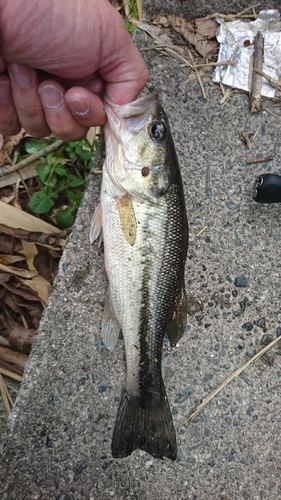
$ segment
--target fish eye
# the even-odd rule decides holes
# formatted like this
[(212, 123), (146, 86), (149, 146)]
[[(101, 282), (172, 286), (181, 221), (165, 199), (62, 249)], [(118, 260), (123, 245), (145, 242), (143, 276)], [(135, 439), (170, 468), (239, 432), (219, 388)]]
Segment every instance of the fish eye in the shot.
[(153, 122), (150, 126), (148, 132), (151, 138), (155, 139), (158, 141), (160, 141), (165, 138), (166, 134), (166, 128), (165, 124), (161, 121), (157, 122)]

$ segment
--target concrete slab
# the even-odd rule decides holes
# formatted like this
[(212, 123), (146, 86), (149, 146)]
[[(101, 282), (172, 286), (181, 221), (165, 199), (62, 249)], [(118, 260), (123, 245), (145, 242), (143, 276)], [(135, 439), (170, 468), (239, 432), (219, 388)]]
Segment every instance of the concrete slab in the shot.
[[(184, 16), (188, 19), (194, 19), (218, 12), (227, 14), (240, 12), (254, 3), (247, 0), (196, 0), (192, 1), (188, 0), (164, 0), (145, 0), (145, 14), (149, 17), (154, 17), (161, 12), (164, 13), (166, 12), (173, 13)], [(257, 9), (259, 11), (265, 8), (273, 8), (277, 9), (280, 8), (280, 0), (262, 0), (255, 4)]]
[[(165, 343), (163, 353), (164, 377), (177, 435), (179, 451), (177, 461), (158, 460), (140, 451), (125, 459), (113, 460), (110, 451), (111, 438), (124, 377), (124, 348), (121, 340), (112, 354), (103, 347), (100, 335), (101, 316), (106, 282), (103, 270), (103, 257), (96, 245), (90, 246), (88, 238), (90, 219), (99, 198), (100, 175), (92, 174), (69, 244), (61, 259), (59, 273), (42, 320), (19, 394), (1, 445), (0, 483), (2, 500), (40, 500), (145, 499), (161, 500), (167, 497), (181, 499), (281, 499), (280, 434), (281, 422), (280, 409), (281, 349), (277, 347), (250, 367), (210, 402), (190, 426), (186, 420), (201, 400), (229, 374), (248, 359), (281, 330), (280, 229), (280, 205), (258, 205), (252, 201), (251, 190), (255, 177), (262, 172), (281, 172), (281, 108), (268, 101), (264, 104), (268, 111), (250, 116), (247, 95), (234, 92), (225, 106), (220, 105), (221, 94), (218, 86), (206, 85), (208, 100), (203, 99), (197, 82), (185, 84), (186, 70), (175, 60), (146, 49), (152, 44), (141, 32), (136, 39), (151, 71), (149, 87), (157, 89), (164, 107), (168, 114), (182, 170), (190, 230), (190, 242), (186, 270), (186, 281), (190, 307), (186, 334), (176, 349)], [(261, 128), (250, 151), (241, 141), (238, 132), (254, 133), (260, 124)], [(246, 159), (273, 155), (273, 160), (267, 163), (246, 165)], [(102, 167), (103, 151), (101, 147), (96, 159), (95, 169)]]

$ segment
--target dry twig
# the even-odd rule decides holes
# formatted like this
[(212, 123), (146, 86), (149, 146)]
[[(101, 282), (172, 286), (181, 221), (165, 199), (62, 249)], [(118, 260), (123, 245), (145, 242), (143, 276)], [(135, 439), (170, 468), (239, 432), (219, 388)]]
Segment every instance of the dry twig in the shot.
[(61, 146), (61, 145), (65, 142), (61, 140), (57, 140), (57, 141), (46, 147), (41, 150), (18, 163), (13, 165), (3, 165), (0, 169), (0, 177), (2, 177), (6, 175), (16, 171), (28, 165), (55, 150)]
[(258, 32), (254, 40), (253, 70), (251, 77), (252, 84), (251, 85), (251, 99), (250, 103), (251, 113), (257, 112), (261, 111), (262, 107), (261, 93), (262, 81), (262, 76), (258, 73), (262, 71), (263, 64), (264, 48), (264, 38), (262, 34)]
[(281, 92), (281, 83), (277, 80), (271, 77), (259, 69), (257, 68), (253, 68), (253, 70), (261, 76), (265, 78), (270, 84), (272, 86), (277, 90), (280, 92)]
[(263, 162), (272, 161), (273, 159), (273, 157), (260, 157), (262, 158), (251, 159), (247, 160), (246, 163), (247, 164), (253, 164)]

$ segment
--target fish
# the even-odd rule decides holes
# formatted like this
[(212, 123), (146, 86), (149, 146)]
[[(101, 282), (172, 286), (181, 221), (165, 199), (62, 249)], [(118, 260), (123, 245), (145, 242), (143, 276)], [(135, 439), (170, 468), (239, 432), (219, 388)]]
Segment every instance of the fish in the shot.
[(160, 103), (157, 94), (152, 93), (125, 105), (117, 105), (105, 98), (105, 109), (107, 117), (105, 128), (105, 144), (106, 154), (103, 170), (100, 200), (92, 218), (90, 232), (90, 242), (97, 240), (102, 231), (104, 250), (105, 269), (108, 281), (108, 286), (102, 320), (102, 335), (105, 346), (112, 352), (122, 331), (125, 346), (126, 364), (126, 380), (117, 415), (112, 439), (111, 450), (114, 458), (124, 458), (137, 449), (143, 450), (154, 457), (175, 460), (177, 455), (177, 445), (174, 425), (162, 377), (161, 362), (164, 334), (168, 335), (171, 346), (175, 346), (185, 331), (187, 318), (187, 304), (184, 277), (185, 264), (188, 242), (188, 226), (181, 173), (166, 113)]

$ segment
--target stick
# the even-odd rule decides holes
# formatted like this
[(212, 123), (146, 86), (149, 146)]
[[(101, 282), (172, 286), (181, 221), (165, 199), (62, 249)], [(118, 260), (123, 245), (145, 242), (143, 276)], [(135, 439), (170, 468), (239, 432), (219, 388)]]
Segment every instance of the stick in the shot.
[(264, 45), (264, 38), (262, 34), (258, 32), (254, 40), (254, 45), (253, 68), (251, 94), (250, 109), (252, 113), (261, 111), (262, 107), (261, 94), (262, 81), (262, 77), (259, 73), (260, 70), (261, 72), (263, 67)]
[(246, 164), (253, 164), (263, 162), (272, 161), (273, 159), (273, 157), (264, 157), (262, 158), (250, 159), (246, 161)]
[(237, 61), (229, 60), (225, 61), (215, 62), (210, 62), (206, 63), (198, 64), (190, 66), (189, 64), (182, 64), (181, 67), (183, 67), (187, 66), (192, 68), (193, 69), (198, 68), (211, 66), (230, 65), (237, 65)]
[(208, 229), (208, 225), (205, 225), (196, 235), (196, 237), (198, 237), (204, 232)]
[(264, 73), (265, 72), (261, 71), (257, 68), (253, 68), (254, 71), (266, 79), (271, 85), (272, 86), (277, 90), (281, 92), (281, 83), (277, 80)]
[(16, 171), (37, 160), (55, 150), (61, 146), (64, 142), (65, 141), (59, 140), (37, 152), (32, 155), (18, 163), (10, 166), (11, 165), (5, 165), (0, 168), (0, 177), (2, 177), (12, 172)]
[(251, 359), (246, 362), (232, 373), (211, 392), (202, 402), (192, 414), (188, 417), (187, 422), (190, 424), (192, 421), (208, 403), (214, 397), (231, 381), (243, 372), (249, 365), (255, 361), (264, 354), (279, 341), (281, 341), (281, 337), (277, 337), (266, 346), (260, 351), (254, 355)]
[(17, 374), (21, 376), (23, 375), (23, 369), (18, 367), (7, 361), (0, 358), (0, 366), (1, 366), (8, 369), (12, 372)]
[(71, 231), (69, 228), (65, 229), (58, 233), (52, 233), (50, 234), (42, 232), (34, 231), (28, 231), (23, 229), (17, 228), (12, 228), (0, 223), (0, 232), (4, 233), (28, 242), (34, 243), (38, 243), (44, 245), (48, 245), (57, 248), (62, 247), (63, 249), (66, 245), (68, 237)]

